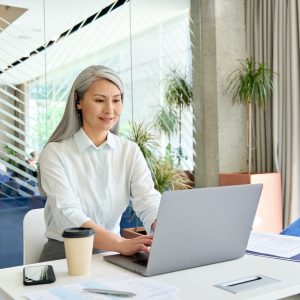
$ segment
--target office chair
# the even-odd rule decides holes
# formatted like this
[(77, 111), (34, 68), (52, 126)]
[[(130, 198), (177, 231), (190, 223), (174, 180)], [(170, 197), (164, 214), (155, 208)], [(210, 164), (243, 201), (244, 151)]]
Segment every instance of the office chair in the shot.
[(38, 261), (44, 245), (47, 241), (46, 237), (44, 235), (46, 228), (44, 217), (44, 208), (40, 208), (38, 209), (34, 209), (27, 212), (24, 218), (23, 223), (23, 264), (37, 263)]

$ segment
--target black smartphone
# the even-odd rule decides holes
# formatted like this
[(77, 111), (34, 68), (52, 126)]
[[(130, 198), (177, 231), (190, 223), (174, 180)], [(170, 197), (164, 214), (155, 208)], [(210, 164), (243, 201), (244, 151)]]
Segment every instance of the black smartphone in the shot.
[(51, 265), (40, 265), (38, 266), (32, 266), (24, 267), (23, 270), (23, 284), (26, 285), (35, 285), (40, 284), (51, 283), (55, 281), (56, 280), (53, 268)]

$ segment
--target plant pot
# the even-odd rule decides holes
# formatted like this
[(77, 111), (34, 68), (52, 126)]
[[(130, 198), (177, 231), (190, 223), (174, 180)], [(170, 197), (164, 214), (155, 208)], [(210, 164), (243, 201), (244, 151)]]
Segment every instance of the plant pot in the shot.
[(248, 184), (261, 183), (263, 184), (263, 188), (253, 225), (253, 230), (259, 232), (265, 232), (278, 233), (282, 231), (283, 222), (282, 221), (283, 217), (282, 212), (281, 185), (281, 178), (280, 173), (265, 173), (259, 174), (237, 173), (231, 174), (219, 174), (219, 182), (221, 186), (230, 185)]
[(194, 188), (195, 184), (195, 181), (194, 172), (187, 170), (182, 171), (184, 172), (186, 176), (190, 181), (191, 188)]
[(125, 228), (124, 227), (122, 236), (125, 238), (129, 239), (133, 238), (143, 235), (147, 234), (146, 233), (146, 231), (144, 227), (135, 227), (133, 228)]

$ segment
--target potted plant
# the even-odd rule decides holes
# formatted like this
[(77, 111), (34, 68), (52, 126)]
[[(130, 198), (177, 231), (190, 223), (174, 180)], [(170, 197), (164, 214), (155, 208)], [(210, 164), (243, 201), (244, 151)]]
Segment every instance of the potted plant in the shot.
[[(138, 144), (146, 160), (152, 175), (155, 189), (162, 193), (167, 190), (184, 189), (190, 188), (192, 183), (185, 173), (175, 167), (169, 155), (165, 157), (161, 156), (158, 150), (159, 146), (155, 136), (151, 132), (152, 126), (145, 124), (144, 122), (140, 123), (131, 122), (130, 125), (130, 130), (128, 138)], [(121, 224), (121, 229), (123, 226), (123, 236), (127, 238), (131, 238), (145, 233), (145, 230), (140, 221), (134, 212), (130, 204), (122, 217)], [(124, 228), (123, 224), (128, 224), (132, 224), (132, 228)]]
[(256, 219), (255, 229), (260, 231), (271, 232), (280, 232), (282, 228), (281, 182), (279, 173), (264, 173), (262, 174), (252, 173), (252, 155), (253, 147), (252, 128), (253, 118), (252, 111), (254, 104), (261, 109), (265, 109), (266, 104), (270, 97), (270, 95), (273, 90), (273, 77), (275, 73), (266, 67), (265, 63), (257, 63), (251, 57), (241, 62), (237, 69), (230, 74), (228, 88), (232, 95), (233, 103), (240, 103), (246, 105), (248, 110), (247, 127), (248, 137), (247, 135), (248, 158), (248, 173), (219, 174), (220, 185), (246, 184), (249, 183), (263, 183), (264, 186), (257, 212)]
[(163, 134), (167, 135), (169, 142), (168, 146), (170, 149), (170, 139), (172, 134), (178, 133), (178, 147), (176, 150), (177, 165), (180, 166), (181, 162), (184, 157), (184, 153), (182, 145), (182, 114), (184, 110), (190, 108), (192, 103), (192, 86), (188, 81), (186, 77), (180, 74), (176, 70), (172, 70), (164, 79), (164, 104), (159, 112), (156, 117), (155, 123), (155, 127)]

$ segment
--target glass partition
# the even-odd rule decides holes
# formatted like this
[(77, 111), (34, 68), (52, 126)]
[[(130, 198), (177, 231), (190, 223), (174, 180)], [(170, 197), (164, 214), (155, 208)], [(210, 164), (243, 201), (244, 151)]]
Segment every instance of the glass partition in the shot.
[[(70, 88), (74, 79), (81, 70), (90, 64), (101, 64), (111, 67), (119, 73), (125, 84), (124, 108), (121, 119), (120, 133), (126, 135), (131, 122), (149, 124), (160, 145), (161, 155), (171, 154), (175, 164), (186, 170), (193, 171), (193, 128), (192, 123), (193, 113), (191, 103), (184, 103), (191, 99), (192, 65), (189, 23), (190, 2), (186, 0), (133, 0), (129, 1), (91, 0), (64, 0), (24, 1), (24, 7), (15, 10), (19, 1), (0, 1), (0, 26), (0, 135), (1, 197), (33, 194), (37, 194), (36, 165), (38, 155), (61, 118)], [(174, 91), (175, 83), (175, 94), (181, 89), (184, 93), (177, 96), (177, 104), (168, 103), (168, 93)], [(9, 17), (8, 10), (14, 11), (15, 20)], [(171, 115), (163, 117), (166, 110), (171, 111)], [(172, 112), (176, 122), (172, 121)]]
[(37, 117), (37, 110), (29, 114), (30, 105), (32, 105), (29, 101), (29, 81), (41, 74), (45, 73), (45, 54), (38, 51), (39, 47), (44, 44), (45, 35), (44, 32), (44, 6), (42, 1), (25, 1), (24, 6), (20, 7), (16, 1), (0, 1), (0, 197), (12, 197), (20, 195), (32, 195), (37, 194), (36, 165), (36, 154), (35, 149), (29, 140), (29, 136), (31, 132), (31, 121)]
[[(170, 124), (166, 115), (160, 112), (172, 109), (176, 119), (180, 119), (179, 110), (176, 101), (180, 101), (180, 97), (192, 99), (186, 95), (179, 95), (182, 83), (180, 79), (191, 86), (192, 63), (189, 21), (190, 1), (182, 0), (154, 0), (150, 1), (144, 0), (132, 0), (130, 2), (131, 12), (131, 78), (126, 78), (131, 85), (132, 113), (132, 120), (138, 122), (147, 122), (155, 125), (156, 132), (159, 137), (160, 149), (164, 154), (168, 151), (172, 152), (174, 163), (186, 170), (193, 171), (193, 141), (192, 108), (191, 104), (182, 107), (182, 126), (176, 123), (174, 130)], [(173, 104), (166, 99), (166, 93), (170, 90), (169, 79), (175, 84), (176, 93), (172, 93)], [(159, 123), (157, 117), (162, 116)]]

